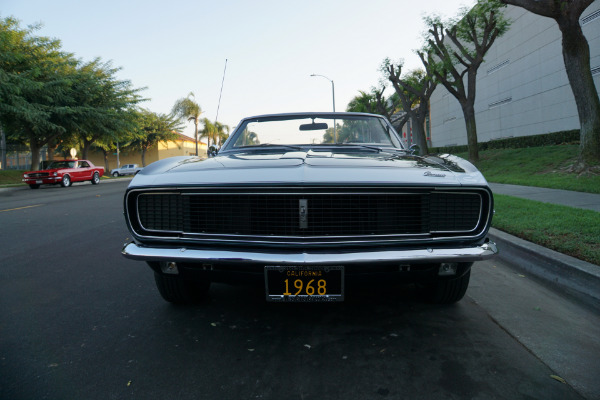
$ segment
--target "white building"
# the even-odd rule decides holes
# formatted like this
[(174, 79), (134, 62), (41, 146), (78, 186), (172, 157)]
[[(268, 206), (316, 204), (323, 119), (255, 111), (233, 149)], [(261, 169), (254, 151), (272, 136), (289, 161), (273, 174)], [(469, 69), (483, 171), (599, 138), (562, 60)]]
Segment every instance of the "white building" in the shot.
[[(508, 31), (495, 42), (478, 71), (475, 108), (479, 143), (496, 139), (541, 134), (580, 128), (575, 101), (566, 75), (561, 46), (562, 36), (554, 19), (539, 16), (519, 7), (507, 6), (505, 16), (512, 22)], [(431, 145), (435, 147), (467, 144), (467, 139), (464, 118), (459, 103), (442, 85), (438, 85), (430, 100)], [(590, 48), (591, 65), (596, 87), (600, 89), (600, 0), (595, 0), (583, 14), (580, 21)]]

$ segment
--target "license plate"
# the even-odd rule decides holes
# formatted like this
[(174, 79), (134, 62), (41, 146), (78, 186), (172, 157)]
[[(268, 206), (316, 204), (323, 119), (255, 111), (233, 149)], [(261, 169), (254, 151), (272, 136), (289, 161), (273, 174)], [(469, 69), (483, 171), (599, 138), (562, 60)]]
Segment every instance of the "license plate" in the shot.
[(41, 184), (44, 182), (41, 180), (36, 180), (36, 184)]
[(335, 302), (344, 300), (344, 266), (265, 266), (265, 274), (266, 296), (267, 301), (282, 302)]

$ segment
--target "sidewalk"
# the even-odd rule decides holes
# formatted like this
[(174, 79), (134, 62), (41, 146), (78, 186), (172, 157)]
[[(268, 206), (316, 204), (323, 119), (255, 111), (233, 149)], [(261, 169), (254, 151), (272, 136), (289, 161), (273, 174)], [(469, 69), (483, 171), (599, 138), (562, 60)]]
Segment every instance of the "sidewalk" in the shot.
[[(546, 282), (564, 292), (576, 297), (595, 308), (600, 308), (600, 267), (554, 251), (492, 228), (489, 233), (490, 239), (497, 243), (500, 250), (499, 256), (509, 261), (518, 268)], [(489, 183), (490, 187), (495, 194), (501, 194), (549, 203), (591, 210), (600, 212), (600, 194), (594, 194), (562, 190), (493, 183)]]
[(549, 203), (591, 210), (600, 212), (600, 194), (596, 194), (564, 190), (514, 185), (494, 183), (488, 183), (494, 193), (513, 196), (533, 200)]

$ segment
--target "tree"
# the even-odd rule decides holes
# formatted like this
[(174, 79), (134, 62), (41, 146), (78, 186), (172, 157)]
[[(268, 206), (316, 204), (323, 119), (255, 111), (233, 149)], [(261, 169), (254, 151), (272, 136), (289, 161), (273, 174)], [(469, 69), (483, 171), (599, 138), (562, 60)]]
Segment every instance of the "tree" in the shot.
[(214, 143), (216, 143), (219, 147), (223, 145), (224, 142), (228, 139), (230, 132), (230, 127), (217, 121), (215, 121), (216, 134), (215, 138), (216, 138)]
[(146, 167), (145, 160), (146, 151), (160, 142), (176, 139), (181, 129), (180, 122), (171, 115), (159, 114), (147, 110), (143, 110), (138, 113), (138, 129), (134, 132), (135, 138), (130, 146), (142, 151), (142, 165)]
[(202, 131), (202, 137), (206, 137), (208, 142), (207, 149), (210, 147), (210, 140), (212, 140), (214, 145), (219, 146), (226, 140), (229, 135), (230, 129), (228, 125), (222, 124), (217, 121), (213, 122), (206, 118), (204, 118), (203, 121), (204, 127)]
[(73, 77), (77, 62), (71, 54), (63, 52), (59, 40), (35, 36), (33, 33), (40, 28), (36, 26), (21, 30), (18, 20), (11, 18), (0, 19), (0, 122), (9, 133), (8, 138), (26, 140), (29, 144), (32, 155), (32, 169), (36, 169), (39, 164), (40, 148), (67, 131), (61, 123), (72, 111), (68, 104), (69, 90), (74, 81)]
[(401, 78), (402, 64), (400, 63), (395, 67), (388, 58), (383, 63), (382, 68), (388, 73), (388, 79), (392, 84), (402, 104), (404, 110), (413, 122), (413, 135), (416, 139), (416, 143), (419, 147), (421, 154), (428, 154), (428, 149), (425, 131), (425, 123), (426, 119), (429, 114), (429, 100), (437, 85), (432, 76), (431, 73), (427, 73), (423, 70), (413, 70)]
[(408, 118), (406, 114), (399, 117), (395, 117), (395, 114), (402, 109), (400, 100), (395, 92), (392, 96), (386, 98), (383, 94), (385, 90), (385, 85), (382, 85), (382, 89), (378, 89), (372, 86), (370, 93), (359, 91), (359, 95), (354, 97), (347, 105), (346, 111), (351, 112), (362, 112), (382, 115), (387, 118), (395, 129), (399, 132), (401, 131)]
[(430, 27), (427, 34), (425, 47), (418, 54), (427, 70), (432, 72), (435, 77), (460, 103), (464, 116), (466, 127), (470, 161), (479, 161), (477, 131), (474, 106), (476, 94), (476, 81), (478, 68), (484, 60), (484, 56), (498, 37), (505, 33), (509, 26), (500, 9), (505, 6), (498, 0), (478, 0), (477, 4), (469, 10), (464, 9), (456, 22), (443, 23), (439, 17), (425, 17), (425, 23)]
[(133, 88), (130, 81), (117, 79), (116, 75), (120, 69), (113, 67), (111, 62), (103, 62), (98, 58), (82, 65), (78, 69), (78, 78), (73, 87), (73, 93), (76, 103), (73, 107), (74, 112), (69, 121), (69, 127), (80, 141), (83, 158), (88, 158), (88, 152), (92, 144), (103, 137), (112, 138), (115, 133), (134, 129), (136, 122), (136, 115), (134, 107), (143, 100), (138, 93), (142, 90)]
[(0, 19), (0, 123), (10, 130), (11, 139), (20, 139), (28, 143), (32, 154), (32, 169), (38, 169), (40, 150), (44, 145), (48, 145), (50, 159), (62, 141), (74, 143), (80, 140), (85, 158), (90, 145), (104, 135), (112, 135), (114, 131), (131, 128), (134, 120), (130, 109), (142, 100), (138, 93), (141, 89), (133, 89), (129, 81), (118, 80), (115, 75), (120, 69), (112, 67), (110, 62), (102, 62), (99, 58), (86, 64), (76, 59), (72, 55), (61, 50), (61, 44), (58, 40), (35, 36), (34, 32), (40, 27), (21, 29), (18, 22), (12, 18)]
[[(136, 118), (134, 126), (126, 130), (113, 132), (113, 135), (108, 136), (104, 136), (95, 141), (92, 146), (100, 150), (103, 154), (105, 170), (109, 172), (111, 170), (109, 162), (109, 157), (110, 153), (115, 153), (121, 149), (131, 145), (134, 140), (138, 137), (139, 128), (138, 123), (140, 123), (140, 115), (139, 111), (132, 111), (132, 115)], [(119, 168), (119, 165), (115, 166)]]
[(359, 91), (359, 95), (354, 97), (348, 104), (346, 108), (346, 112), (352, 112), (371, 113), (375, 114), (378, 113), (378, 108), (377, 99), (373, 93), (367, 93), (363, 91)]
[(504, 3), (518, 6), (538, 15), (554, 19), (557, 23), (562, 35), (562, 49), (565, 68), (577, 107), (580, 124), (580, 146), (578, 163), (574, 167), (574, 171), (583, 172), (592, 165), (600, 163), (600, 102), (597, 90), (592, 76), (590, 62), (590, 51), (587, 39), (583, 33), (579, 20), (582, 14), (594, 0), (500, 0)]
[(190, 92), (187, 97), (178, 99), (173, 107), (172, 112), (178, 119), (182, 120), (193, 121), (195, 128), (196, 154), (197, 157), (199, 155), (198, 150), (198, 143), (199, 139), (198, 134), (198, 125), (200, 121), (200, 116), (202, 112), (200, 105), (195, 101), (193, 92)]
[(408, 119), (406, 112), (400, 116), (396, 115), (403, 111), (401, 100), (395, 92), (387, 98), (383, 94), (386, 88), (386, 85), (381, 85), (381, 90), (374, 87), (371, 88), (371, 92), (375, 97), (377, 104), (378, 114), (385, 116), (388, 120), (398, 132), (401, 132), (404, 125)]

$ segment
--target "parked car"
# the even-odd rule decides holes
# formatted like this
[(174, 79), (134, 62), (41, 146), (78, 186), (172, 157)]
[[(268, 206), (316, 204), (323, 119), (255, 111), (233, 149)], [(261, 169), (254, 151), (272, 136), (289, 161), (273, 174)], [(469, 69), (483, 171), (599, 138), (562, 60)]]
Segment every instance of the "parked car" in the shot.
[(69, 187), (74, 182), (90, 181), (94, 185), (99, 183), (101, 178), (104, 174), (104, 168), (95, 166), (90, 160), (61, 160), (51, 162), (42, 170), (27, 172), (23, 174), (23, 182), (29, 185), (33, 189), (38, 189), (43, 184), (59, 184), (64, 187)]
[(111, 176), (116, 177), (124, 175), (134, 175), (138, 173), (143, 167), (139, 167), (138, 164), (127, 164), (118, 168), (111, 170)]
[(157, 287), (164, 300), (181, 303), (199, 301), (208, 290), (211, 282), (255, 281), (264, 283), (266, 301), (340, 301), (344, 299), (346, 282), (353, 280), (359, 285), (368, 280), (412, 282), (418, 284), (434, 303), (452, 303), (461, 299), (468, 288), (472, 263), (497, 254), (496, 245), (486, 238), (493, 214), (493, 195), (481, 173), (469, 161), (450, 155), (417, 155), (405, 147), (389, 122), (381, 116), (357, 113), (298, 113), (256, 116), (242, 120), (216, 156), (205, 160), (194, 157), (175, 157), (156, 162), (148, 166), (131, 181), (124, 198), (125, 217), (134, 242), (124, 245), (123, 254), (128, 258), (146, 261), (153, 271)]

